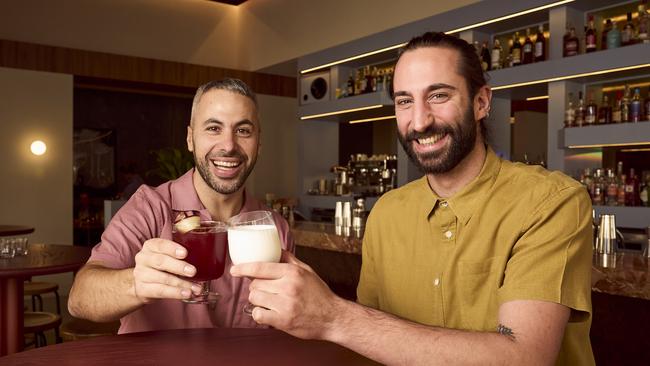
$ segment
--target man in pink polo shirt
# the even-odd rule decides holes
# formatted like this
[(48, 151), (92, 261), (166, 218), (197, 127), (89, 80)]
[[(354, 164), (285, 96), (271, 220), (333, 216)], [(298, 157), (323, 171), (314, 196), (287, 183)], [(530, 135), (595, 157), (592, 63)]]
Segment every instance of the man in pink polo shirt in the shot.
[[(241, 212), (266, 209), (261, 203), (245, 192), (244, 183), (254, 167), (260, 145), (260, 127), (256, 97), (246, 84), (236, 79), (225, 79), (221, 81), (213, 81), (199, 87), (193, 101), (191, 119), (187, 135), (188, 149), (193, 153), (196, 167), (179, 178), (154, 188), (143, 184), (114, 217), (103, 234), (101, 242), (94, 247), (87, 264), (78, 273), (70, 293), (68, 308), (73, 316), (100, 322), (121, 320), (120, 333), (168, 329), (212, 327), (260, 327), (253, 319), (241, 310), (248, 301), (248, 280), (231, 276), (228, 269), (231, 265), (229, 259), (223, 277), (211, 282), (211, 289), (222, 295), (215, 306), (188, 304), (181, 301), (200, 288), (179, 276), (192, 277), (197, 269), (183, 260), (188, 253), (182, 246), (172, 241), (173, 211), (199, 211), (202, 219), (224, 221)], [(285, 220), (280, 215), (273, 213), (284, 249), (293, 252), (294, 246)]]

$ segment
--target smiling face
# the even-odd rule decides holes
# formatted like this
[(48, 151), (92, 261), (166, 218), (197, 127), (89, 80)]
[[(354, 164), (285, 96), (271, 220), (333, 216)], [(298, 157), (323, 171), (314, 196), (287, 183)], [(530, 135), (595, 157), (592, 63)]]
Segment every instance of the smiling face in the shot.
[(191, 124), (188, 128), (187, 141), (188, 149), (193, 153), (196, 167), (203, 181), (217, 193), (226, 194), (231, 194), (240, 190), (254, 167), (257, 157), (260, 144), (260, 127), (255, 104), (250, 98), (230, 91), (219, 89), (211, 89), (203, 94), (196, 106)]
[(405, 52), (400, 58), (396, 66), (393, 84), (394, 88), (395, 108), (400, 142), (415, 165), (426, 174), (439, 174), (449, 172), (455, 167), (473, 150), (477, 143), (477, 135), (478, 119), (483, 118), (476, 107), (479, 96), (472, 98), (469, 94), (465, 80), (458, 72), (459, 55), (457, 51), (448, 48), (434, 47), (423, 47)]

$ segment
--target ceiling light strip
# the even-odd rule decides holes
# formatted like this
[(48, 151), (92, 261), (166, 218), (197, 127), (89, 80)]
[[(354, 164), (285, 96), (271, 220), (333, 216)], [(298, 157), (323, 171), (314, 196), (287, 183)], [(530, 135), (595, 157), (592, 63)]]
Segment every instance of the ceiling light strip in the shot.
[(609, 69), (585, 73), (576, 74), (544, 79), (537, 80), (533, 81), (509, 84), (508, 85), (496, 86), (491, 88), (493, 91), (525, 86), (558, 81), (566, 80), (583, 77), (599, 75), (617, 72), (637, 69), (641, 68), (650, 67), (650, 63), (646, 63), (648, 64), (643, 64), (625, 67)]
[(349, 124), (354, 124), (358, 123), (371, 122), (385, 120), (394, 119), (397, 117), (394, 115), (390, 115), (392, 116), (387, 116), (370, 118), (354, 120), (349, 121)]
[(335, 61), (322, 65), (300, 71), (301, 74), (303, 74), (322, 69), (327, 68), (339, 64), (359, 59), (367, 57), (373, 55), (385, 52), (399, 48), (404, 46), (408, 43), (402, 43), (395, 45), (391, 46), (377, 50), (350, 57), (343, 59)]
[(612, 147), (629, 146), (650, 145), (650, 142), (630, 142), (628, 143), (606, 143), (602, 144), (582, 145), (570, 145), (567, 147), (573, 149), (584, 148), (591, 148)]
[(540, 100), (549, 99), (549, 96), (547, 95), (544, 95), (540, 96), (530, 97), (526, 98), (526, 101), (531, 101)]
[(650, 152), (650, 148), (638, 148), (634, 149), (622, 149), (619, 151), (624, 152)]
[(374, 105), (356, 108), (336, 111), (318, 114), (308, 115), (300, 117), (301, 120), (304, 120), (317, 118), (331, 116), (341, 114), (349, 113), (359, 111), (374, 109), (383, 107), (382, 103), (377, 105)]
[(561, 5), (575, 1), (576, 0), (563, 0), (534, 8), (500, 17), (459, 28), (444, 32), (448, 34), (460, 32), (482, 26), (513, 18), (542, 10)]

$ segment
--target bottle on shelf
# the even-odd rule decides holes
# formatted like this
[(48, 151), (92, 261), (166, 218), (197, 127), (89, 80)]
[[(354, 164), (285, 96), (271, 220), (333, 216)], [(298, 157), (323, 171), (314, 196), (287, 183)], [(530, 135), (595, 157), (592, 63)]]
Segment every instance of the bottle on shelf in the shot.
[(597, 50), (597, 37), (596, 30), (594, 24), (594, 19), (593, 15), (589, 15), (589, 19), (587, 29), (585, 35), (585, 52), (588, 53), (593, 52)]
[(617, 206), (618, 192), (618, 186), (619, 184), (616, 176), (613, 170), (607, 168), (607, 185), (605, 203), (609, 206)]
[(621, 35), (621, 44), (622, 46), (626, 46), (634, 43), (635, 33), (635, 29), (634, 24), (632, 18), (632, 13), (628, 11), (627, 16), (627, 21), (623, 29), (623, 31)]
[(540, 62), (546, 60), (546, 39), (544, 33), (543, 25), (539, 25), (534, 45), (534, 62)]
[(648, 93), (646, 98), (644, 101), (644, 108), (645, 116), (644, 120), (646, 121), (650, 121), (650, 88), (648, 88)]
[(481, 65), (484, 72), (487, 71), (491, 70), (491, 55), (489, 50), (488, 43), (487, 41), (484, 41), (482, 45), (480, 58), (481, 60)]
[(589, 95), (588, 103), (585, 110), (584, 119), (584, 123), (588, 126), (597, 124), (596, 123), (598, 114), (597, 113), (598, 108), (596, 104), (593, 99), (593, 95), (591, 92)]
[(373, 76), (370, 69), (370, 66), (366, 66), (365, 69), (365, 81), (363, 91), (365, 93), (371, 93), (373, 90)]
[(563, 38), (563, 57), (566, 57), (578, 55), (579, 51), (579, 41), (574, 27), (570, 26), (567, 26), (567, 32)]
[(502, 67), (502, 48), (498, 39), (496, 39), (495, 38), (493, 47), (491, 53), (491, 69), (494, 70), (501, 69)]
[(600, 169), (596, 169), (592, 189), (592, 197), (593, 205), (604, 205), (604, 194), (605, 184), (603, 174), (603, 170), (599, 168)]
[(372, 87), (371, 88), (371, 92), (375, 92), (378, 91), (378, 70), (376, 66), (374, 67), (373, 67), (371, 75), (371, 83)]
[(569, 92), (568, 101), (568, 106), (566, 110), (565, 111), (565, 119), (564, 123), (566, 128), (575, 127), (576, 111), (573, 104), (573, 94)]
[(534, 46), (532, 41), (530, 37), (530, 29), (526, 29), (526, 35), (524, 43), (522, 49), (522, 63), (524, 64), (528, 64), (533, 62), (534, 60), (534, 49), (533, 51)]
[(366, 80), (362, 77), (362, 71), (360, 70), (356, 70), (355, 79), (355, 83), (354, 94), (352, 95), (359, 95), (361, 94), (363, 89), (362, 86), (362, 80)]
[(621, 122), (630, 122), (630, 103), (631, 105), (630, 89), (629, 85), (625, 85), (623, 96), (621, 103)]
[(612, 30), (612, 20), (608, 18), (603, 26), (603, 30), (601, 36), (601, 49), (604, 50), (608, 48), (607, 45), (607, 36), (610, 30)]
[(621, 47), (622, 41), (622, 35), (619, 29), (618, 28), (616, 21), (612, 21), (612, 26), (611, 30), (608, 31), (607, 35), (607, 39), (606, 46), (607, 44), (607, 49), (612, 49)]
[(639, 192), (639, 197), (640, 205), (646, 207), (648, 207), (650, 203), (649, 201), (650, 199), (650, 176), (646, 176), (646, 179), (643, 179), (640, 185)]
[(350, 72), (349, 77), (347, 81), (347, 96), (353, 96), (355, 93), (355, 81), (352, 72)]
[(585, 123), (586, 108), (584, 102), (583, 96), (581, 90), (579, 93), (579, 98), (578, 105), (576, 109), (575, 125), (578, 127), (582, 127)]
[(640, 93), (640, 88), (634, 88), (634, 93), (630, 105), (630, 122), (640, 122), (642, 119), (642, 103)]
[(379, 92), (386, 90), (384, 88), (385, 85), (384, 82), (384, 70), (382, 69), (378, 69), (377, 74), (375, 81), (376, 91), (380, 91)]
[(619, 184), (617, 192), (618, 193), (617, 202), (617, 206), (625, 206), (626, 200), (625, 201), (626, 193), (626, 189), (627, 175), (623, 174), (620, 177)]
[(513, 37), (513, 44), (511, 48), (512, 64), (512, 66), (516, 66), (521, 65), (522, 59), (521, 60), (522, 54), (522, 47), (519, 38), (519, 34), (517, 31)]
[(602, 103), (599, 109), (598, 110), (598, 123), (601, 124), (607, 124), (612, 123), (612, 109), (609, 103), (609, 99), (607, 95), (603, 93), (603, 98)]
[(645, 2), (645, 0), (638, 5), (638, 16), (637, 20), (638, 24), (638, 34), (637, 32), (638, 41), (642, 43), (646, 43), (650, 42), (649, 31), (650, 33), (650, 18), (647, 13)]
[(639, 206), (639, 201), (638, 193), (639, 183), (638, 178), (635, 172), (634, 168), (630, 168), (630, 173), (627, 179), (625, 187), (625, 206)]
[(621, 123), (622, 121), (622, 116), (621, 112), (622, 106), (622, 98), (619, 92), (619, 95), (617, 95), (617, 98), (613, 108), (612, 109), (612, 123)]

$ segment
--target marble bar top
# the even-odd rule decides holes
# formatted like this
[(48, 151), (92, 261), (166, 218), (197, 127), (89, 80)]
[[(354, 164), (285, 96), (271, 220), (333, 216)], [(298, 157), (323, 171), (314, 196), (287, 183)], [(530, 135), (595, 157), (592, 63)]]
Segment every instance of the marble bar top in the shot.
[[(592, 271), (592, 291), (615, 295), (624, 296), (650, 300), (650, 259), (639, 254), (624, 252), (611, 256), (594, 255)], [(352, 254), (361, 254), (362, 240), (353, 236), (349, 237), (335, 235), (334, 225), (327, 223), (305, 222), (296, 222), (291, 230), (295, 243), (300, 246), (345, 253)]]

